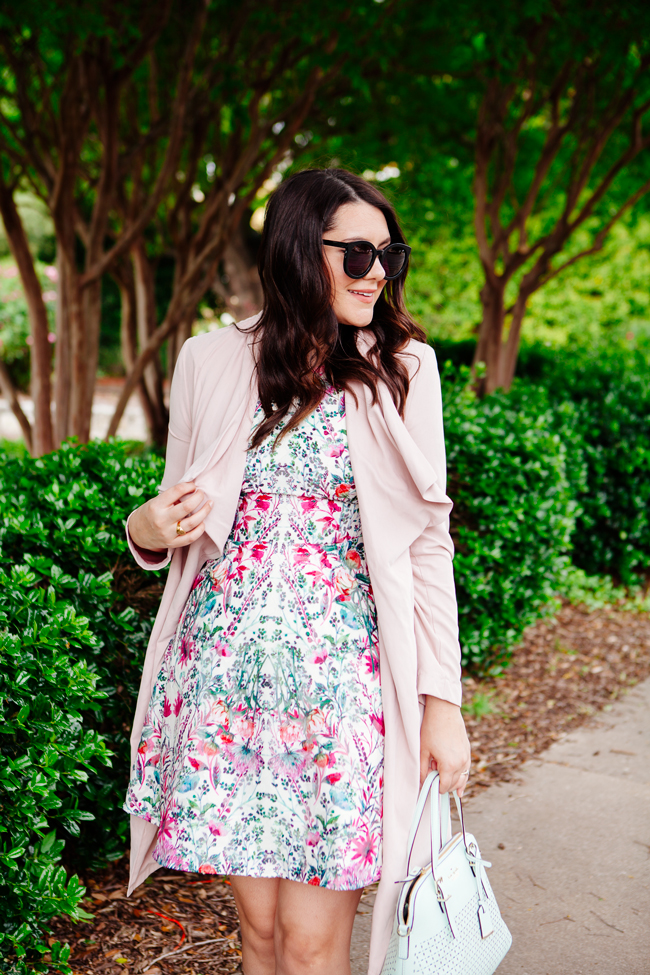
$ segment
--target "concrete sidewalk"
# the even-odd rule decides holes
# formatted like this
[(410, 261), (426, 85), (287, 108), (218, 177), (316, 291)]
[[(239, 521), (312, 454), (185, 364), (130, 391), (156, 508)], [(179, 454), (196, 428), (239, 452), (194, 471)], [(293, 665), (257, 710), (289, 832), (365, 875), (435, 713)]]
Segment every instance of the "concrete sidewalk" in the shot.
[[(650, 975), (650, 680), (637, 687), (613, 707), (523, 767), (520, 784), (496, 785), (466, 804), (467, 827), (477, 836), (483, 856), (494, 863), (489, 875), (505, 919), (513, 935), (513, 947), (498, 970), (500, 975)], [(369, 915), (358, 915), (353, 940), (353, 975), (366, 975)]]

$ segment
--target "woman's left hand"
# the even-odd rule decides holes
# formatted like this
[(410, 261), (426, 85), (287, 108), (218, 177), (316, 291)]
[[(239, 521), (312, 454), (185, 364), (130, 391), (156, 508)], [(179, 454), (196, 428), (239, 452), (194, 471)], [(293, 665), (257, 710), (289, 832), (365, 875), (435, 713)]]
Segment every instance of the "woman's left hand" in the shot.
[(471, 762), (471, 749), (461, 712), (460, 707), (445, 700), (427, 696), (424, 715), (420, 734), (420, 778), (422, 784), (432, 769), (437, 769), (440, 777), (440, 793), (456, 790), (461, 797), (467, 784), (469, 771)]

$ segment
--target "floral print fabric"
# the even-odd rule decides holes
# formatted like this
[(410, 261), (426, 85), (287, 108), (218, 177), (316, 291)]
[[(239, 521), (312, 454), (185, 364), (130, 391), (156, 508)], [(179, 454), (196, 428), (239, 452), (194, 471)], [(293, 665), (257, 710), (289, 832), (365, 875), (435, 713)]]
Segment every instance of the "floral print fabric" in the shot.
[[(383, 728), (375, 606), (365, 560), (358, 503), (348, 454), (343, 393), (329, 387), (316, 411), (277, 443), (274, 435), (249, 452), (237, 515), (222, 557), (206, 563), (197, 577), (155, 683), (124, 809), (160, 825), (153, 857), (162, 865), (180, 870), (259, 877), (280, 877), (340, 890), (357, 889), (379, 879), (381, 863)], [(264, 418), (259, 404), (254, 423)]]

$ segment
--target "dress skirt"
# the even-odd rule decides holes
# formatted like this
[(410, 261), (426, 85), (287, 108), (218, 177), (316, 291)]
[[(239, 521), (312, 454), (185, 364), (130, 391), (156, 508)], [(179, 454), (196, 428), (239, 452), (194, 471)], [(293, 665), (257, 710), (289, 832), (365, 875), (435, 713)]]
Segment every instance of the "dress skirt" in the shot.
[[(358, 889), (379, 879), (381, 868), (383, 756), (383, 728), (376, 615), (364, 551), (359, 510), (347, 443), (344, 394), (329, 387), (316, 411), (278, 441), (286, 420), (259, 447), (249, 450), (237, 514), (222, 557), (206, 562), (196, 579), (155, 681), (124, 809), (160, 826), (153, 856), (161, 865), (180, 870), (229, 875), (284, 878), (338, 890)], [(254, 426), (264, 417), (258, 404)]]

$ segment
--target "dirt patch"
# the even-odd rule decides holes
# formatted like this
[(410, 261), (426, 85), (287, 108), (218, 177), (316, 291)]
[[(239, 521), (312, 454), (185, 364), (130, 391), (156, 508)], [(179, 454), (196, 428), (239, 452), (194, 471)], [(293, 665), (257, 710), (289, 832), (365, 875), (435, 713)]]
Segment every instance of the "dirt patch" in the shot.
[(241, 954), (237, 914), (229, 883), (222, 878), (163, 870), (157, 871), (127, 899), (126, 894), (127, 868), (126, 859), (90, 879), (84, 907), (95, 915), (95, 921), (74, 925), (66, 917), (53, 922), (53, 935), (57, 940), (66, 941), (72, 946), (70, 963), (76, 975), (160, 975), (171, 972), (181, 975), (229, 975), (240, 971)]
[[(543, 621), (528, 629), (505, 674), (480, 682), (470, 678), (465, 681), (465, 717), (472, 743), (473, 763), (469, 795), (497, 781), (512, 781), (519, 766), (603, 709), (607, 709), (627, 689), (650, 675), (650, 615), (611, 608), (591, 612), (567, 604), (554, 619)], [(126, 860), (91, 878), (85, 907), (95, 914), (95, 921), (74, 926), (66, 917), (54, 922), (53, 936), (72, 945), (71, 964), (76, 975), (228, 975), (242, 971), (237, 917), (230, 886), (224, 879), (159, 870), (127, 900), (126, 896)]]
[(555, 618), (541, 621), (526, 631), (523, 643), (514, 653), (512, 662), (504, 674), (492, 679), (480, 681), (465, 679), (465, 720), (472, 743), (472, 769), (468, 794), (473, 794), (496, 781), (510, 781), (523, 762), (545, 750), (553, 743), (600, 711), (609, 709), (614, 701), (629, 688), (650, 675), (650, 614), (624, 611), (613, 607), (591, 612), (582, 607), (565, 605)]

